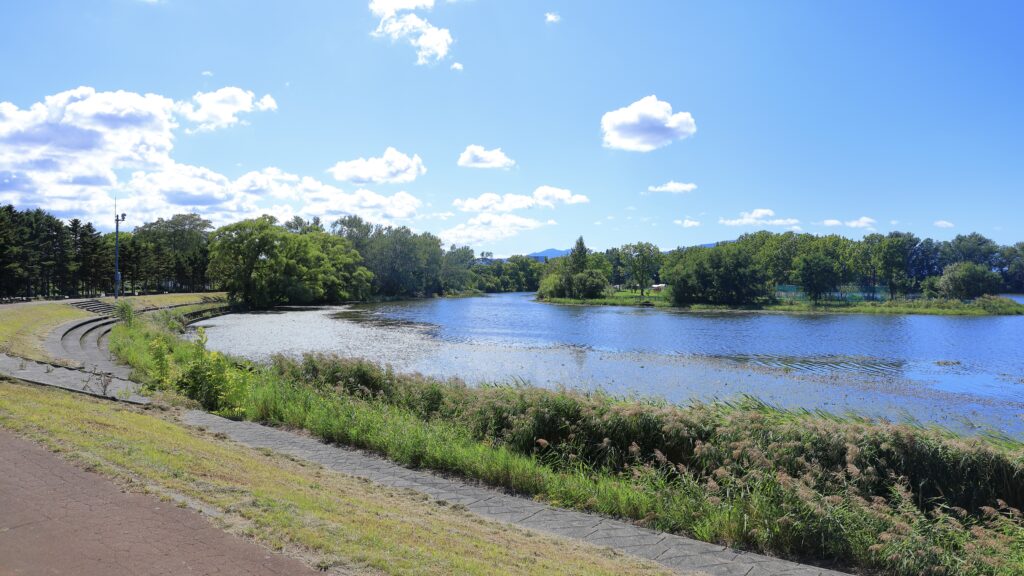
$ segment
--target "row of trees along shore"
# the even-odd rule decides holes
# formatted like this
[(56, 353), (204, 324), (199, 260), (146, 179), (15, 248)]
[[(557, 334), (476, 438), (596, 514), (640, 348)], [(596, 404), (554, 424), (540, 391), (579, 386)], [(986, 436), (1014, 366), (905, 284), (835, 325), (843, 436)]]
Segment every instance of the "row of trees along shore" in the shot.
[[(253, 307), (289, 304), (333, 303), (376, 298), (404, 298), (484, 292), (537, 291), (541, 298), (603, 298), (621, 287), (638, 289), (642, 298), (651, 284), (667, 284), (674, 304), (748, 305), (776, 301), (785, 287), (798, 287), (810, 300), (895, 298), (918, 295), (964, 299), (1002, 291), (1024, 292), (1024, 242), (1005, 247), (979, 234), (960, 235), (949, 241), (922, 240), (910, 233), (870, 234), (858, 242), (844, 237), (762, 231), (710, 247), (679, 248), (665, 254), (652, 244), (641, 242), (599, 252), (588, 249), (581, 237), (567, 256), (541, 263), (522, 255), (500, 260), (462, 245), (445, 248), (437, 236), (400, 227), (372, 224), (356, 216), (343, 217), (326, 228), (317, 218), (309, 221), (297, 217), (282, 224), (269, 215), (216, 228), (198, 214), (179, 214), (120, 233), (120, 263), (125, 293), (225, 290), (236, 300)], [(101, 234), (93, 224), (75, 219), (65, 222), (41, 209), (20, 211), (9, 204), (0, 208), (0, 298), (52, 298), (92, 296), (113, 292), (114, 233)]]
[(762, 231), (711, 246), (680, 248), (663, 254), (655, 245), (643, 242), (597, 252), (587, 249), (582, 236), (568, 255), (548, 263), (538, 294), (543, 298), (600, 299), (623, 287), (644, 293), (652, 284), (666, 284), (674, 304), (753, 305), (767, 303), (794, 296), (797, 288), (808, 300), (874, 300), (912, 297), (970, 299), (987, 294), (1024, 291), (1024, 242), (1005, 247), (979, 234), (958, 235), (951, 241), (922, 240), (910, 233), (869, 234), (859, 241), (836, 235), (823, 236)]
[[(197, 214), (180, 214), (136, 227), (133, 231), (120, 233), (120, 265), (124, 293), (228, 291), (234, 299), (255, 308), (281, 304), (334, 303), (375, 298), (400, 298), (483, 292), (537, 291), (544, 265), (522, 255), (501, 260), (486, 252), (478, 257), (471, 248), (453, 246), (446, 250), (436, 235), (412, 232), (409, 228), (375, 225), (353, 215), (340, 219), (327, 229), (317, 218), (309, 221), (297, 217), (282, 224), (269, 215), (217, 228)], [(113, 292), (114, 233), (99, 233), (94, 225), (75, 219), (65, 222), (41, 209), (20, 211), (11, 205), (0, 206), (0, 299), (92, 297)]]

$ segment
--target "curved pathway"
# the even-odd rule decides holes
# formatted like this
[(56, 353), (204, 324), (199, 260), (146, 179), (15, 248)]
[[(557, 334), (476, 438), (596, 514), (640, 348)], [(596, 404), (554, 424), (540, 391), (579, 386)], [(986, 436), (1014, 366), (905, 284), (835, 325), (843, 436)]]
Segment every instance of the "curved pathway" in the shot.
[(0, 533), (0, 574), (25, 575), (64, 574), (80, 576), (176, 576), (181, 574), (278, 576), (316, 574), (313, 570), (298, 560), (270, 552), (253, 543), (225, 532), (195, 512), (144, 494), (124, 493), (110, 480), (75, 466), (39, 446), (0, 429)]
[[(670, 568), (691, 573), (695, 570), (714, 576), (834, 576), (842, 573), (732, 549), (675, 535), (657, 532), (605, 517), (553, 507), (496, 489), (422, 470), (409, 469), (372, 454), (350, 448), (328, 445), (310, 437), (249, 422), (237, 422), (199, 411), (189, 411), (184, 418), (185, 423), (221, 433), (244, 445), (273, 450), (316, 463), (334, 471), (368, 479), (379, 484), (416, 490), (432, 498), (466, 506), (471, 511), (487, 518), (619, 550), (625, 553), (656, 561)], [(107, 337), (116, 321), (107, 315), (66, 323), (53, 332), (45, 344), (48, 355), (77, 365), (80, 369), (69, 369), (0, 355), (0, 372), (33, 382), (126, 401), (144, 403), (149, 401), (137, 395), (138, 385), (129, 380), (130, 369), (113, 360), (107, 348)], [(10, 371), (13, 363), (18, 363), (19, 371)], [(97, 389), (97, 382), (107, 385)]]

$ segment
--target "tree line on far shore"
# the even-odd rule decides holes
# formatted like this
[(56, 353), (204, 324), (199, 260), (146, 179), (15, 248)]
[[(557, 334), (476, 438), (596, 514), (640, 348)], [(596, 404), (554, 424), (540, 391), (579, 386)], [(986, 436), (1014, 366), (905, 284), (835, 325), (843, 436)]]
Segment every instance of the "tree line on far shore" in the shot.
[[(652, 284), (668, 284), (674, 304), (756, 304), (774, 300), (779, 286), (795, 285), (814, 301), (843, 297), (852, 291), (867, 299), (916, 295), (965, 299), (1004, 290), (1024, 292), (1024, 242), (1004, 247), (979, 234), (960, 235), (949, 241), (922, 240), (910, 233), (870, 234), (858, 241), (838, 236), (759, 232), (710, 247), (679, 248), (665, 254), (651, 243), (640, 242), (598, 252), (588, 249), (581, 237), (567, 256), (541, 263), (522, 255), (500, 260), (466, 246), (445, 247), (437, 236), (403, 227), (372, 224), (356, 216), (346, 216), (326, 227), (319, 219), (294, 218), (283, 223), (268, 215), (217, 228), (197, 214), (180, 214), (141, 225), (120, 235), (120, 265), (124, 293), (226, 290), (233, 300), (255, 307), (289, 304), (333, 303), (378, 298), (406, 298), (486, 292), (537, 291), (540, 298), (603, 298), (618, 288), (638, 288), (642, 297)], [(31, 298), (90, 297), (113, 292), (114, 233), (100, 234), (92, 224), (75, 219), (65, 222), (41, 209), (19, 211), (9, 204), (0, 208), (0, 298)]]
[[(343, 217), (327, 229), (318, 219), (307, 221), (297, 217), (282, 223), (269, 215), (217, 228), (197, 214), (180, 214), (136, 227), (132, 232), (120, 232), (119, 256), (123, 293), (184, 292), (225, 289), (235, 301), (254, 307), (290, 304), (333, 303), (374, 298), (405, 298), (449, 294), (537, 290), (544, 265), (522, 255), (499, 261), (486, 252), (478, 258), (471, 248), (452, 246), (446, 250), (438, 237), (428, 233), (415, 233), (408, 228), (372, 224), (354, 216)], [(114, 292), (114, 233), (100, 234), (93, 224), (74, 219), (65, 222), (42, 209), (20, 210), (6, 204), (0, 207), (0, 298), (40, 298), (93, 297)]]
[(949, 241), (923, 240), (909, 232), (873, 233), (858, 241), (837, 235), (819, 236), (803, 233), (762, 231), (743, 235), (735, 241), (708, 246), (680, 248), (662, 254), (655, 245), (641, 242), (599, 252), (588, 250), (581, 236), (569, 254), (548, 264), (538, 292), (542, 298), (596, 299), (606, 297), (619, 288), (635, 289), (642, 294), (655, 282), (667, 285), (674, 304), (752, 305), (776, 301), (781, 288), (798, 288), (810, 301), (862, 299), (871, 300), (917, 297), (967, 300), (1004, 291), (1024, 292), (1024, 242), (1004, 247), (978, 233), (959, 235)]

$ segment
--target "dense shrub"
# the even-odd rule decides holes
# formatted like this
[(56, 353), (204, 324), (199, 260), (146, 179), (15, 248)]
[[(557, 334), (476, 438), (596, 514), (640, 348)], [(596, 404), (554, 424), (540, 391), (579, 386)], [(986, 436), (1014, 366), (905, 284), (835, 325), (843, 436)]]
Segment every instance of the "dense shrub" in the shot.
[(767, 297), (766, 280), (760, 268), (756, 266), (751, 254), (734, 243), (713, 249), (700, 247), (687, 249), (677, 253), (669, 260), (662, 272), (662, 277), (671, 287), (673, 301), (678, 307), (696, 303), (738, 305), (757, 303)]
[(949, 265), (945, 268), (938, 284), (940, 293), (945, 297), (963, 300), (976, 298), (980, 296), (998, 293), (1002, 287), (1002, 281), (999, 275), (983, 265), (967, 262), (960, 262)]

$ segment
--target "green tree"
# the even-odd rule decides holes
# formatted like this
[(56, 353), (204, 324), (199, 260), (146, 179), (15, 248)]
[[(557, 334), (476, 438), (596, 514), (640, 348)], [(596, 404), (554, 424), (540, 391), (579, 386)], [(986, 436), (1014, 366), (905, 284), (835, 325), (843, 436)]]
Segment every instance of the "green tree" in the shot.
[(278, 226), (274, 217), (265, 215), (255, 219), (242, 221), (219, 228), (211, 235), (209, 275), (215, 284), (227, 292), (230, 299), (253, 308), (267, 308), (283, 301), (284, 296), (280, 282), (280, 272), (283, 268), (281, 254), (287, 232)]
[(839, 283), (841, 274), (834, 259), (829, 257), (824, 247), (817, 243), (797, 257), (794, 263), (795, 267), (795, 274), (804, 293), (815, 303), (819, 302), (823, 297), (836, 289)]
[(971, 233), (967, 235), (958, 235), (952, 240), (942, 246), (943, 260), (946, 265), (959, 262), (969, 262), (986, 266), (990, 269), (995, 268), (995, 258), (999, 252), (999, 246), (992, 240), (978, 233)]
[(742, 305), (756, 303), (767, 298), (768, 286), (765, 273), (757, 262), (754, 245), (738, 242), (719, 245), (712, 248), (702, 247), (674, 250), (667, 258), (661, 272), (662, 279), (671, 286), (671, 296), (675, 305), (684, 306), (699, 303), (722, 305)]
[(567, 256), (566, 273), (571, 276), (580, 273), (584, 272), (587, 268), (590, 251), (585, 244), (583, 237), (581, 235), (577, 240), (573, 248)]
[(999, 275), (989, 269), (984, 265), (971, 262), (957, 262), (946, 267), (938, 284), (939, 292), (945, 297), (963, 300), (972, 299), (984, 295), (997, 293), (1003, 284)]
[(473, 286), (475, 280), (472, 268), (475, 261), (475, 255), (473, 249), (467, 246), (457, 247), (453, 244), (443, 255), (440, 275), (443, 293), (454, 293), (464, 291)]
[(660, 267), (662, 256), (658, 247), (653, 244), (645, 242), (639, 242), (634, 244), (628, 244), (621, 247), (620, 251), (631, 283), (639, 287), (641, 301), (644, 297), (646, 288), (648, 288)]

